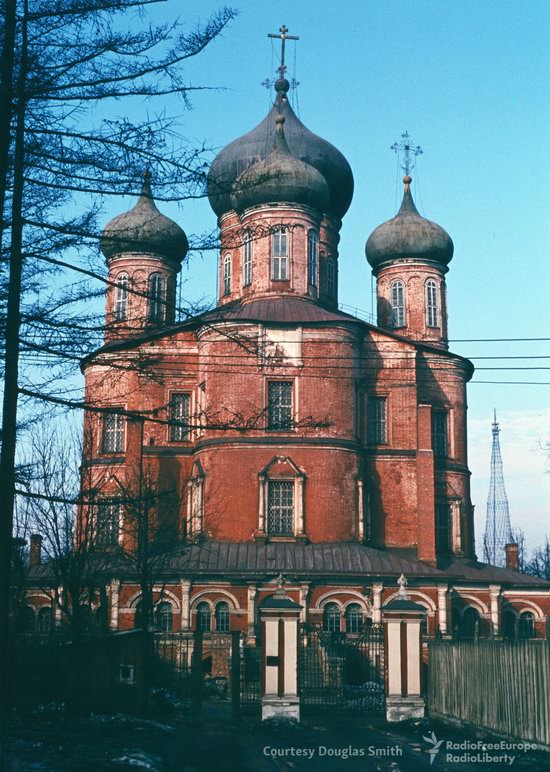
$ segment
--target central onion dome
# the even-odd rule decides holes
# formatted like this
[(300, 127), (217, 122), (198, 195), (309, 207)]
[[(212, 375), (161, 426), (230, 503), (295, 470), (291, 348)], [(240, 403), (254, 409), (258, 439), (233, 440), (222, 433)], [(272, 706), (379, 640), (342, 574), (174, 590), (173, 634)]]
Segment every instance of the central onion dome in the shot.
[(278, 114), (275, 118), (276, 128), (273, 146), (265, 159), (258, 161), (247, 168), (235, 181), (231, 198), (232, 207), (238, 211), (261, 204), (279, 202), (291, 202), (308, 205), (322, 212), (326, 211), (330, 196), (330, 191), (324, 176), (312, 166), (293, 157), (287, 144), (283, 127), (285, 120), (284, 115)]
[(288, 102), (287, 93), (289, 89), (289, 81), (281, 77), (275, 84), (277, 95), (274, 105), (261, 123), (249, 133), (227, 145), (213, 161), (208, 177), (208, 194), (210, 203), (215, 213), (219, 216), (231, 210), (233, 206), (231, 195), (235, 181), (252, 164), (266, 159), (274, 140), (276, 115), (281, 114), (285, 119), (285, 135), (290, 153), (297, 159), (313, 167), (325, 178), (330, 194), (327, 211), (341, 218), (349, 208), (353, 194), (354, 183), (351, 169), (345, 157), (330, 143), (309, 131), (297, 117)]
[(407, 175), (403, 179), (405, 186), (404, 194), (401, 206), (396, 216), (377, 227), (368, 238), (365, 251), (367, 259), (375, 272), (386, 263), (402, 259), (420, 258), (438, 263), (446, 266), (452, 258), (454, 248), (452, 240), (446, 231), (439, 225), (422, 217), (416, 209), (410, 189), (411, 177)]
[(120, 253), (152, 253), (160, 255), (176, 263), (180, 263), (188, 252), (188, 241), (185, 233), (179, 225), (159, 211), (153, 199), (151, 188), (151, 173), (146, 170), (140, 197), (134, 207), (129, 211), (119, 215), (108, 222), (100, 236), (100, 248), (107, 260)]

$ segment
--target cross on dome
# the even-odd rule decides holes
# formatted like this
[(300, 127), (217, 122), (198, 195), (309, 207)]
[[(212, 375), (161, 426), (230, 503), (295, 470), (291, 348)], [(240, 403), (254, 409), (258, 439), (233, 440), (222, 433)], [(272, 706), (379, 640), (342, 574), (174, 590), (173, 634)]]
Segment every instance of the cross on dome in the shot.
[(278, 69), (280, 79), (283, 79), (287, 68), (285, 64), (285, 48), (286, 40), (299, 40), (299, 36), (293, 36), (287, 35), (288, 29), (285, 25), (282, 25), (279, 30), (280, 34), (272, 33), (268, 33), (269, 38), (277, 39), (281, 39), (281, 61), (280, 66), (276, 69)]
[(415, 147), (410, 136), (406, 130), (401, 136), (401, 142), (396, 142), (390, 147), (398, 156), (400, 165), (406, 176), (409, 176), (415, 164), (415, 160), (418, 155), (423, 154), (423, 151), (419, 145)]

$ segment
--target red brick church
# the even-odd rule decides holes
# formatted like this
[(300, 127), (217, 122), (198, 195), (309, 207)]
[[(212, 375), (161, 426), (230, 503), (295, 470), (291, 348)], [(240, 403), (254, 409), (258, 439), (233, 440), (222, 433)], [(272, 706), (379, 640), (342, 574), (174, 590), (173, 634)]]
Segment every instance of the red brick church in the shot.
[[(544, 636), (550, 605), (550, 583), (517, 573), (517, 547), (508, 546), (506, 569), (483, 564), (476, 559), (467, 455), (466, 386), (474, 371), (470, 361), (448, 351), (446, 281), (454, 246), (446, 230), (417, 213), (407, 176), (398, 214), (375, 229), (366, 242), (366, 256), (376, 279), (378, 318), (376, 326), (339, 310), (339, 273), (346, 270), (346, 257), (338, 252), (340, 230), (353, 195), (353, 171), (340, 151), (304, 126), (289, 105), (287, 79), (280, 77), (272, 110), (256, 128), (221, 150), (209, 172), (209, 198), (220, 228), (218, 304), (211, 312), (176, 322), (176, 281), (188, 247), (184, 230), (157, 210), (148, 174), (136, 205), (107, 224), (100, 242), (109, 270), (105, 345), (83, 362), (87, 403), (113, 412), (90, 412), (86, 418), (83, 484), (89, 495), (81, 517), (93, 523), (96, 545), (114, 558), (107, 592), (111, 630), (124, 630), (140, 624), (140, 588), (130, 569), (117, 569), (117, 554), (138, 548), (138, 536), (129, 529), (130, 505), (149, 497), (153, 517), (146, 536), (160, 545), (155, 554), (154, 599), (157, 622), (166, 630), (243, 631), (255, 639), (259, 603), (276, 589), (276, 577), (283, 574), (290, 597), (302, 606), (302, 619), (349, 634), (380, 620), (383, 606), (398, 593), (397, 578), (405, 574), (411, 599), (427, 609), (427, 634), (502, 635)], [(31, 599), (35, 613), (50, 601), (38, 589)], [(34, 565), (30, 573), (37, 583), (44, 567)]]

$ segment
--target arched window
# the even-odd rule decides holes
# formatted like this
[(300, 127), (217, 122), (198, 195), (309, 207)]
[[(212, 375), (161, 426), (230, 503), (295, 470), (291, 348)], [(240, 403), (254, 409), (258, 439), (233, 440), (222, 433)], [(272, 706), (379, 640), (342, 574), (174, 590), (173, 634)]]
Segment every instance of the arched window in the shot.
[(308, 230), (307, 253), (307, 267), (308, 285), (315, 287), (317, 286), (317, 274), (318, 252), (318, 236), (315, 230)]
[(155, 610), (156, 624), (165, 632), (170, 632), (173, 628), (173, 612), (172, 605), (168, 602), (162, 602), (157, 605)]
[(425, 286), (426, 319), (427, 327), (439, 327), (438, 295), (438, 290), (436, 281), (432, 279), (428, 279)]
[(230, 628), (230, 610), (227, 602), (222, 601), (217, 603), (215, 610), (215, 616), (216, 632), (229, 632)]
[(143, 627), (143, 605), (142, 601), (138, 601), (135, 607), (134, 622), (134, 628), (138, 629)]
[(363, 616), (361, 606), (355, 603), (350, 603), (345, 610), (345, 619), (346, 633), (358, 633), (362, 631), (363, 627)]
[(519, 621), (519, 637), (522, 639), (527, 639), (535, 637), (534, 614), (529, 611), (525, 611), (520, 614)]
[(515, 640), (517, 637), (518, 628), (517, 630), (517, 615), (513, 611), (509, 610), (503, 613), (502, 618), (502, 633), (503, 637), (507, 640)]
[(405, 326), (405, 288), (402, 280), (397, 280), (392, 283), (390, 288), (391, 298), (391, 323), (393, 328), (397, 328)]
[(35, 628), (36, 620), (34, 609), (30, 606), (24, 606), (20, 609), (18, 618), (19, 628), (20, 632), (27, 633), (31, 633), (35, 632)]
[(323, 629), (327, 632), (340, 632), (340, 607), (335, 603), (327, 603), (324, 608), (323, 615)]
[(475, 640), (479, 637), (480, 621), (480, 617), (478, 611), (472, 607), (467, 607), (463, 613), (460, 628), (460, 639)]
[(252, 282), (252, 238), (251, 233), (247, 231), (244, 236), (243, 255), (243, 286), (249, 286)]
[(286, 227), (280, 227), (275, 229), (272, 235), (272, 280), (288, 280), (288, 240)]
[(209, 604), (206, 602), (200, 602), (196, 608), (196, 630), (204, 632), (209, 632), (211, 629), (211, 610)]
[(227, 295), (231, 294), (231, 255), (226, 254), (223, 261), (223, 294)]
[(36, 631), (39, 633), (46, 634), (50, 632), (52, 624), (52, 610), (50, 606), (41, 608), (38, 612), (36, 620)]
[(149, 276), (148, 285), (148, 312), (147, 317), (150, 322), (159, 323), (163, 321), (165, 316), (165, 280), (161, 273), (154, 273)]
[(119, 274), (116, 280), (117, 287), (116, 288), (115, 302), (114, 315), (116, 320), (121, 321), (127, 319), (128, 289), (128, 276), (125, 274)]
[(329, 256), (327, 260), (327, 296), (330, 298), (334, 298), (336, 294), (336, 279), (335, 262), (333, 257)]

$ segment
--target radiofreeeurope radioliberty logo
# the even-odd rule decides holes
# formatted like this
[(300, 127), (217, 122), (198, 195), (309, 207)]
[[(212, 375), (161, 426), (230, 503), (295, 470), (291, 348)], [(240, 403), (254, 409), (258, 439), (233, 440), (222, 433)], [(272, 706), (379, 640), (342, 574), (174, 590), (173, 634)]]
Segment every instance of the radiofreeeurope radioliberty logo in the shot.
[(433, 764), (436, 757), (439, 752), (444, 741), (442, 740), (438, 740), (434, 732), (432, 731), (430, 736), (423, 736), (423, 738), (431, 747), (428, 749), (426, 749), (426, 753), (428, 753), (430, 758), (430, 765)]

